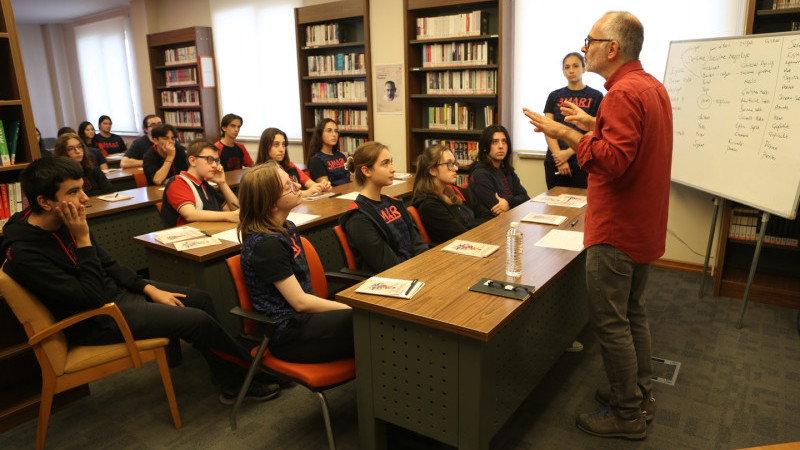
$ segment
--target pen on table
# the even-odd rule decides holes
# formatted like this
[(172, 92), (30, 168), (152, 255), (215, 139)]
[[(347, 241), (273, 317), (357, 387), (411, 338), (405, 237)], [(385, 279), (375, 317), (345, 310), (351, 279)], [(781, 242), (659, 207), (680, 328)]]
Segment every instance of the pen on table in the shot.
[(574, 227), (578, 222), (579, 220), (579, 218), (577, 217), (572, 221), (570, 226)]
[(207, 232), (203, 230), (198, 230), (201, 232), (205, 235), (209, 237), (212, 237), (212, 235)]
[(412, 280), (412, 281), (404, 295), (409, 295), (415, 285), (418, 281), (418, 279), (417, 279)]
[(117, 193), (115, 193), (114, 196), (114, 198), (117, 198), (119, 194)]

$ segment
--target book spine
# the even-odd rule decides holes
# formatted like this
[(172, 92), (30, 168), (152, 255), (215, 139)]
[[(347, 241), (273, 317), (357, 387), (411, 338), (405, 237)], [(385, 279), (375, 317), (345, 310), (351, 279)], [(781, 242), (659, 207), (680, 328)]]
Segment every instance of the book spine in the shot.
[(0, 120), (0, 161), (2, 162), (2, 166), (6, 166), (11, 165), (8, 146), (6, 140), (4, 128), (4, 124), (2, 120)]
[(20, 120), (12, 120), (7, 122), (7, 127), (5, 132), (7, 143), (9, 150), (10, 160), (10, 164), (15, 164), (16, 155), (20, 125)]
[(0, 206), (2, 206), (2, 212), (0, 212), (0, 218), (4, 224), (10, 216), (9, 201), (8, 192), (8, 188), (6, 184), (0, 184)]

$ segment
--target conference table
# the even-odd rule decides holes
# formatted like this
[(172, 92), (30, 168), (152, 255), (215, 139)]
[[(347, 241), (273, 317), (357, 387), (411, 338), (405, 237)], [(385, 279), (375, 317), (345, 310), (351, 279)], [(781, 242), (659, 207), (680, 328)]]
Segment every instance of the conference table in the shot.
[[(220, 244), (183, 251), (176, 250), (173, 244), (161, 244), (156, 238), (157, 232), (152, 230), (134, 236), (132, 242), (144, 252), (150, 279), (203, 289), (211, 294), (221, 323), (226, 330), (233, 334), (239, 334), (241, 326), (238, 318), (226, 312), (231, 308), (237, 306), (235, 290), (226, 266), (225, 259), (240, 252), (242, 246), (238, 241), (222, 239)], [(336, 196), (312, 201), (305, 200), (291, 212), (318, 216), (306, 223), (298, 224), (298, 229), (315, 247), (327, 271), (337, 271), (346, 265), (338, 242), (332, 229), (340, 216), (349, 209), (352, 200), (338, 198), (343, 194), (348, 194), (358, 189), (354, 182), (332, 188)], [(187, 225), (212, 235), (235, 228), (236, 224), (228, 222), (194, 222)], [(413, 186), (413, 179), (409, 179), (384, 188), (384, 194), (400, 198), (410, 196)]]
[[(527, 202), (461, 235), (457, 239), (498, 245), (499, 249), (484, 259), (441, 251), (448, 242), (377, 275), (389, 278), (424, 281), (424, 287), (410, 300), (356, 293), (357, 285), (338, 293), (336, 299), (353, 307), (360, 449), (386, 448), (386, 424), (390, 423), (459, 448), (470, 449), (488, 449), (490, 440), (525, 399), (588, 321), (585, 279), (585, 252), (542, 247), (533, 245), (553, 229), (583, 231), (584, 208), (557, 207), (535, 202)], [(521, 222), (520, 229), (524, 232), (522, 276), (513, 280), (505, 275), (505, 233), (512, 221), (518, 221), (531, 212), (562, 215), (568, 219), (558, 227)], [(484, 278), (535, 286), (535, 293), (522, 301), (471, 291), (467, 288)], [(583, 189), (555, 188), (549, 194), (586, 195)]]

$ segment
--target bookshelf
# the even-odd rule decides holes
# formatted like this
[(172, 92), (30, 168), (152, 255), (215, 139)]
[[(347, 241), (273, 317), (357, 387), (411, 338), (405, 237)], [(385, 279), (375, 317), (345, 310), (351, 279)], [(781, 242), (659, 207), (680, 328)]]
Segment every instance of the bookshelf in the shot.
[[(800, 236), (800, 226), (797, 219), (791, 221), (771, 214), (750, 294), (750, 299), (758, 302), (800, 309), (800, 250), (795, 242)], [(750, 208), (725, 199), (722, 211), (722, 223), (718, 239), (714, 291), (714, 295), (736, 298), (743, 298), (755, 246), (755, 234), (761, 227), (760, 219), (761, 214)], [(789, 8), (773, 8), (773, 0), (749, 0), (747, 5), (746, 34), (756, 34), (792, 31), (793, 27), (800, 26), (800, 2)]]
[[(19, 121), (15, 164), (0, 167), (0, 183), (10, 183), (18, 181), (19, 173), (32, 161), (40, 157), (33, 116), (11, 0), (0, 0), (0, 119), (5, 125), (11, 121)], [(28, 345), (24, 330), (4, 300), (0, 304), (0, 433), (36, 417), (38, 413), (41, 387), (41, 374), (38, 363), (32, 350)], [(56, 396), (56, 406), (88, 394), (88, 386), (84, 385)]]
[(191, 27), (147, 35), (149, 58), (154, 96), (155, 113), (161, 117), (164, 122), (173, 125), (178, 133), (176, 137), (185, 143), (195, 138), (206, 137), (216, 141), (220, 123), (217, 100), (216, 77), (214, 67), (214, 57), (211, 27)]
[(503, 1), (405, 0), (405, 43), (406, 90), (407, 160), (412, 171), (417, 158), (424, 148), (434, 143), (442, 143), (450, 147), (461, 164), (462, 177), (477, 153), (477, 141), (482, 131), (487, 125), (501, 123), (503, 60)]
[(308, 161), (309, 143), (317, 122), (323, 118), (331, 118), (337, 122), (340, 136), (340, 148), (344, 154), (351, 153), (359, 143), (373, 139), (373, 117), (370, 49), (369, 42), (369, 17), (368, 0), (345, 0), (297, 8), (295, 14), (296, 38), (304, 163)]

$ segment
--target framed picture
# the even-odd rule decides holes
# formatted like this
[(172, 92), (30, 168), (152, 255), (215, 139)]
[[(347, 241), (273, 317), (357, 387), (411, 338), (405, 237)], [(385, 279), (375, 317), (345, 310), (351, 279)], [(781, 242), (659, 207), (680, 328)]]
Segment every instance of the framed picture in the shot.
[(378, 114), (402, 114), (404, 109), (403, 76), (401, 64), (393, 64), (389, 65), (375, 65), (375, 84), (377, 92), (376, 98), (377, 98), (376, 110)]

